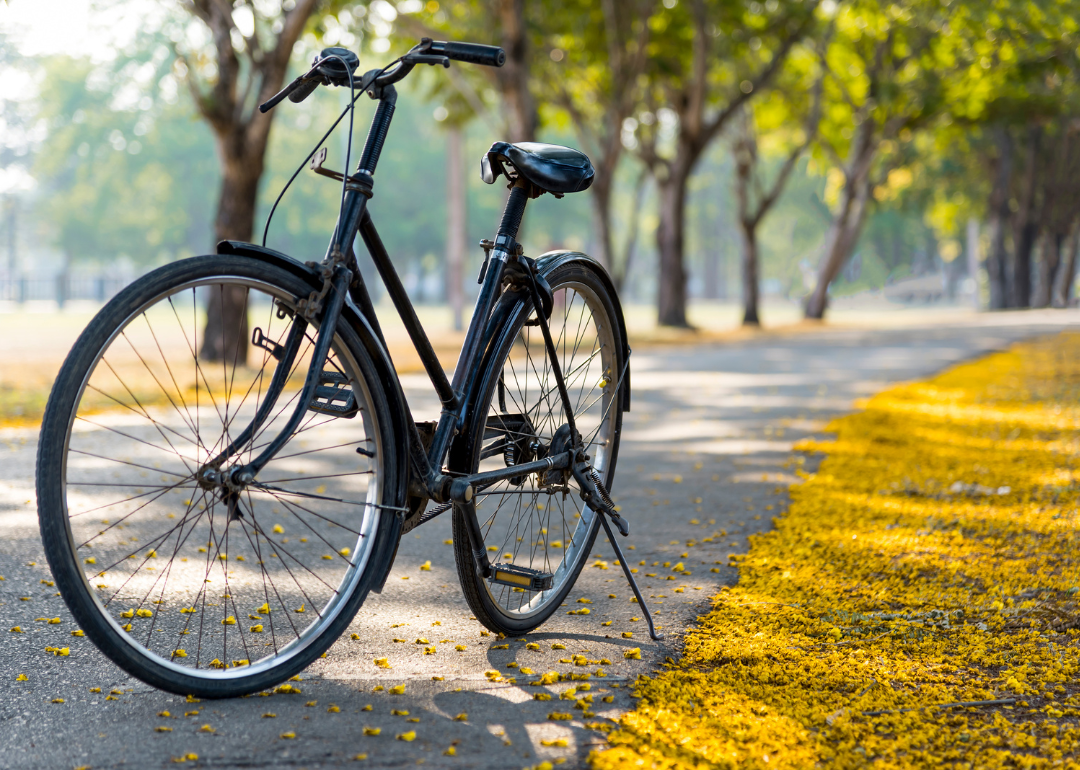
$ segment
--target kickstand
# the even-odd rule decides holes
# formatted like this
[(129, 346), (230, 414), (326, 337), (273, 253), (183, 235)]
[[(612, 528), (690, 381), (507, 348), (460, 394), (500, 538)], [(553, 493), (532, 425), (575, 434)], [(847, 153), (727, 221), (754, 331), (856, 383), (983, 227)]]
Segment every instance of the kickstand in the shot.
[(649, 632), (652, 639), (658, 641), (663, 640), (663, 635), (656, 633), (652, 617), (629, 566), (617, 542), (606, 515), (599, 511), (595, 511), (601, 521), (629, 584), (645, 616), (649, 628)]

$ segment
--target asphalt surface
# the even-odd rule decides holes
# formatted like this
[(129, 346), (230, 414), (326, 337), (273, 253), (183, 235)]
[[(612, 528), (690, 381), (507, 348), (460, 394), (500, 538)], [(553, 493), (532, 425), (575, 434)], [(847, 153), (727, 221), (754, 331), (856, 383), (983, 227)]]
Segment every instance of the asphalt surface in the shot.
[[(301, 692), (197, 703), (156, 691), (114, 667), (85, 639), (70, 636), (75, 627), (54, 587), (39, 543), (33, 487), (36, 430), (0, 429), (0, 743), (4, 768), (159, 767), (184, 759), (187, 767), (337, 767), (365, 754), (361, 767), (519, 768), (545, 762), (579, 768), (604, 738), (585, 723), (602, 723), (633, 707), (631, 681), (678, 655), (680, 639), (720, 586), (734, 584), (738, 573), (727, 565), (729, 555), (746, 551), (747, 536), (766, 529), (787, 504), (786, 489), (805, 460), (791, 452), (795, 441), (821, 433), (830, 417), (852, 410), (854, 401), (895, 382), (929, 375), (953, 363), (1031, 336), (1080, 328), (1080, 311), (985, 315), (951, 327), (807, 331), (755, 337), (724, 345), (638, 350), (633, 356), (633, 410), (627, 415), (614, 497), (632, 526), (624, 543), (666, 639), (654, 644), (602, 534), (565, 611), (588, 605), (589, 616), (560, 613), (524, 640), (501, 640), (486, 634), (469, 612), (456, 581), (449, 516), (437, 519), (404, 537), (386, 590), (369, 598), (348, 633), (293, 686)], [(490, 681), (485, 671), (523, 680), (522, 666), (535, 672), (590, 673), (587, 693), (575, 681), (539, 687)], [(424, 380), (410, 375), (405, 382), (419, 419), (435, 403)], [(411, 640), (423, 637), (436, 646), (433, 656)], [(45, 647), (70, 647), (66, 658), (47, 652)], [(571, 713), (570, 721), (550, 721), (550, 712)], [(391, 669), (376, 668), (377, 657), (389, 657)], [(574, 684), (576, 699), (559, 699)], [(406, 692), (392, 696), (390, 687), (403, 684)], [(551, 694), (552, 700), (534, 700), (536, 692)], [(640, 661), (623, 655), (640, 648)], [(59, 617), (59, 624), (34, 620)], [(395, 737), (414, 732), (411, 742)]]

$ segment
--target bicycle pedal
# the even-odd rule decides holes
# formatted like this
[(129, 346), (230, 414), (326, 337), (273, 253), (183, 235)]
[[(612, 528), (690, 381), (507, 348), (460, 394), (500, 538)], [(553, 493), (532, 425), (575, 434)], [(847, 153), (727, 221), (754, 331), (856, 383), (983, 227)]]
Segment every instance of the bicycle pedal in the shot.
[(493, 566), (490, 582), (535, 591), (542, 591), (549, 590), (553, 585), (553, 574), (545, 573), (525, 567), (507, 564)]
[(359, 412), (355, 397), (348, 379), (343, 373), (331, 371), (322, 371), (319, 378), (319, 384), (316, 389), (313, 400), (308, 406), (309, 410), (342, 418), (351, 419)]

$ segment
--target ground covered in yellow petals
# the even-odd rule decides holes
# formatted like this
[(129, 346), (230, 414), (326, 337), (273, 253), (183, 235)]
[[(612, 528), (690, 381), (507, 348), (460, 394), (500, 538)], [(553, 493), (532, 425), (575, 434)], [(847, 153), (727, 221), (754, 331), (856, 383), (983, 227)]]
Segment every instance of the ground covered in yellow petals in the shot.
[(714, 608), (686, 638), (684, 657), (668, 671), (637, 681), (638, 706), (609, 734), (610, 748), (590, 756), (594, 768), (802, 767), (1080, 767), (1080, 537), (1077, 530), (1080, 499), (1080, 334), (1041, 339), (953, 369), (927, 382), (895, 387), (866, 402), (864, 411), (834, 421), (835, 441), (799, 447), (827, 454), (817, 473), (791, 489), (791, 509), (739, 559), (740, 583), (716, 597)]

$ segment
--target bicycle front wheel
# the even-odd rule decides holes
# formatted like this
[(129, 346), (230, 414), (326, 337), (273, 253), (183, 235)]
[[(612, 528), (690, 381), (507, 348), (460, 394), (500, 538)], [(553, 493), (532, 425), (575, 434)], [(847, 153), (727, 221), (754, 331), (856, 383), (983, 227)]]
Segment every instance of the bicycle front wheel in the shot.
[[(468, 604), (485, 627), (510, 635), (527, 634), (556, 611), (574, 584), (590, 552), (599, 526), (598, 514), (585, 504), (570, 473), (553, 472), (517, 476), (477, 491), (477, 515), (490, 561), (550, 576), (550, 587), (542, 591), (478, 576), (464, 519), (460, 511), (454, 511), (454, 543), (458, 570)], [(450, 471), (467, 474), (517, 465), (560, 451), (555, 445), (568, 433), (568, 424), (542, 334), (530, 302), (521, 302), (508, 319), (484, 369), (466, 439), (455, 446)], [(610, 489), (613, 480), (622, 424), (622, 387), (627, 387), (621, 311), (597, 264), (581, 257), (555, 268), (547, 278), (554, 294), (554, 307), (549, 323), (576, 424), (593, 467)]]
[[(305, 322), (294, 309), (312, 288), (285, 270), (243, 256), (212, 256), (175, 262), (141, 278), (104, 307), (82, 334), (58, 376), (44, 418), (38, 460), (39, 519), (47, 557), (65, 601), (86, 635), (123, 670), (160, 689), (206, 697), (231, 697), (273, 686), (302, 670), (345, 630), (389, 557), (399, 528), (389, 508), (400, 505), (404, 494), (403, 470), (395, 459), (389, 407), (374, 364), (354, 329), (340, 322), (323, 373), (322, 397), (306, 410), (298, 428), (253, 483), (240, 488), (207, 482), (209, 469), (220, 478), (257, 456), (276, 437), (296, 408), (321, 319)], [(283, 351), (291, 339), (299, 347), (293, 365), (285, 372)], [(206, 330), (216, 328), (213, 345), (205, 345)]]

